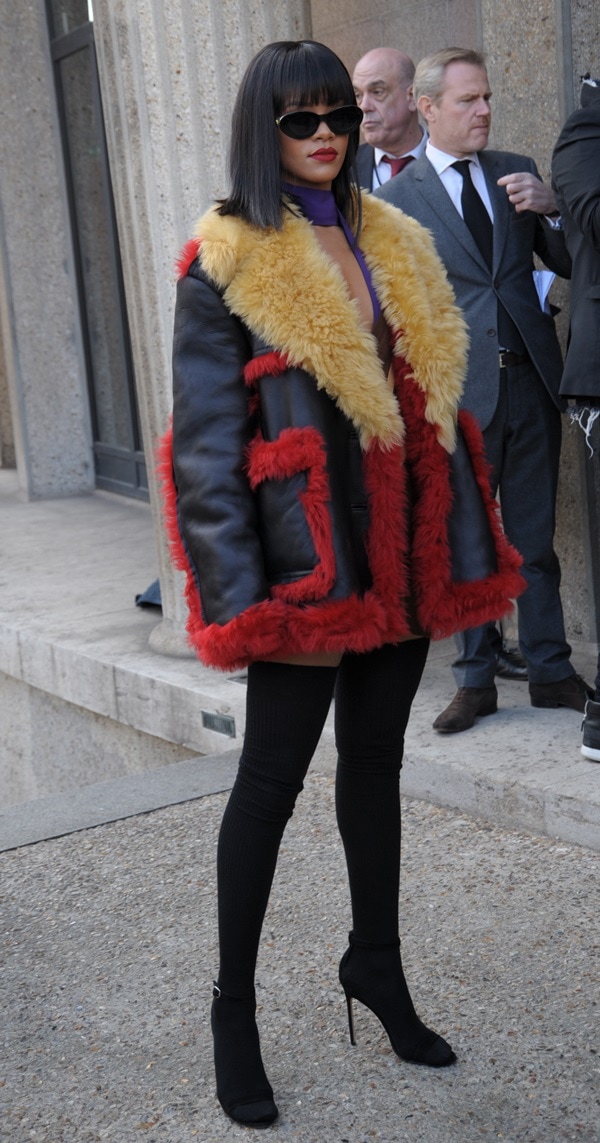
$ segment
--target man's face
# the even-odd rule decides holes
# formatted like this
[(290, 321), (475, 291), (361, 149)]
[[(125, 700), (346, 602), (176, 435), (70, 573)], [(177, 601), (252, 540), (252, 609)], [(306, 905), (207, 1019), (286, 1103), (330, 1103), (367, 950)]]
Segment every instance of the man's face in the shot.
[(353, 80), (357, 101), (364, 114), (362, 129), (366, 142), (392, 154), (402, 154), (402, 142), (407, 130), (415, 120), (416, 106), (412, 97), (412, 85), (403, 85), (393, 61), (387, 58), (385, 54), (373, 51), (366, 58), (366, 62), (360, 61), (355, 70)]
[(424, 95), (419, 101), (419, 109), (426, 120), (432, 144), (439, 149), (457, 158), (461, 158), (484, 149), (487, 143), (491, 124), (490, 92), (488, 78), (485, 69), (463, 62), (456, 61), (448, 65), (445, 74), (445, 87), (441, 97), (436, 104)]

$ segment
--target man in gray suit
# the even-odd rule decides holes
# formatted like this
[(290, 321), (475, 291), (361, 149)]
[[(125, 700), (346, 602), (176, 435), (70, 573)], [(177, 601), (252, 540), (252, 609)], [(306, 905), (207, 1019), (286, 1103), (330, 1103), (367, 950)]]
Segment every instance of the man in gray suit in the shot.
[(406, 165), (418, 157), (424, 149), (426, 140), (420, 125), (412, 89), (415, 67), (409, 56), (394, 48), (381, 47), (371, 50), (358, 61), (354, 70), (353, 81), (357, 101), (364, 114), (362, 129), (365, 142), (358, 147), (357, 162), (360, 185), (369, 192), (382, 185)]
[[(419, 121), (419, 116), (413, 93), (415, 66), (413, 60), (405, 53), (392, 47), (378, 47), (367, 52), (355, 66), (353, 78), (356, 99), (364, 114), (362, 129), (366, 141), (359, 146), (356, 160), (360, 185), (366, 191), (376, 190), (424, 152), (427, 140)], [(527, 680), (527, 668), (517, 648), (508, 644), (498, 627), (489, 627), (489, 636), (496, 659), (496, 675), (507, 679)]]
[[(462, 406), (473, 413), (483, 430), (493, 492), (499, 491), (506, 534), (523, 556), (527, 588), (518, 601), (519, 645), (527, 664), (531, 705), (539, 707), (567, 706), (583, 712), (590, 691), (571, 665), (559, 592), (560, 568), (553, 544), (563, 402), (558, 395), (563, 364), (552, 317), (542, 309), (533, 280), (534, 250), (551, 270), (568, 278), (570, 267), (553, 192), (540, 179), (533, 159), (508, 152), (485, 151), (491, 123), (489, 83), (483, 56), (468, 49), (446, 49), (420, 62), (415, 73), (414, 96), (430, 134), (425, 153), (376, 193), (429, 227), (469, 326), (470, 352)], [(473, 726), (476, 717), (497, 711), (494, 654), (486, 627), (466, 631), (457, 640), (460, 654), (452, 667), (459, 689), (449, 707), (433, 723), (440, 732), (457, 732)]]

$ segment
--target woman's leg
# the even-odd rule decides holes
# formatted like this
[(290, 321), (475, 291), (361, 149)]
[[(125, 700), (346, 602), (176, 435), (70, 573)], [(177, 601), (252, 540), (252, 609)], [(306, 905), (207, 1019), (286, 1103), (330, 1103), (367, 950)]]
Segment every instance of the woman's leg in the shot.
[(238, 773), (222, 822), (217, 855), (220, 967), (212, 1014), (218, 1098), (227, 1114), (240, 1123), (264, 1127), (278, 1116), (272, 1091), (263, 1067), (255, 1018), (254, 977), (260, 936), (281, 840), (329, 711), (337, 668), (300, 666), (275, 663), (256, 663), (249, 667), (245, 740)]
[(339, 670), (336, 691), (336, 738), (339, 756), (336, 786), (337, 817), (347, 860), (351, 895), (353, 924), (349, 947), (340, 964), (340, 979), (347, 997), (352, 1043), (353, 1039), (352, 997), (362, 1002), (374, 1012), (385, 1027), (395, 1052), (404, 1059), (437, 1067), (453, 1063), (455, 1056), (448, 1043), (418, 1020), (403, 973), (399, 947), (398, 918), (401, 826), (399, 781), (406, 725), (426, 660), (428, 645), (427, 640), (413, 640), (360, 656), (345, 656)]
[(217, 858), (220, 963), (219, 986), (229, 995), (242, 996), (252, 991), (258, 946), (281, 839), (286, 825), (291, 816), (330, 707), (337, 669), (259, 662), (250, 666), (248, 674), (247, 716), (244, 743), (238, 774), (225, 811), (219, 836)]
[(404, 746), (404, 736), (412, 703), (423, 673), (429, 644), (425, 638), (384, 647), (365, 655), (346, 655), (339, 669), (335, 695), (336, 742), (339, 756), (336, 786), (336, 805), (339, 828), (346, 854), (352, 902), (353, 930), (357, 938), (385, 943), (397, 939), (401, 827), (399, 778)]

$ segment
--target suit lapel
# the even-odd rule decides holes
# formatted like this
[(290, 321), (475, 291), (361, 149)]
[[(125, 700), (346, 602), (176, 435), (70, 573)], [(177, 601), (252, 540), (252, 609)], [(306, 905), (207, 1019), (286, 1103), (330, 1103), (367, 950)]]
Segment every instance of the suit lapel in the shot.
[(453, 204), (440, 178), (424, 152), (414, 165), (414, 177), (419, 186), (419, 190), (440, 219), (445, 228), (451, 233), (464, 248), (467, 253), (483, 268), (487, 271), (488, 266), (475, 241), (468, 227)]

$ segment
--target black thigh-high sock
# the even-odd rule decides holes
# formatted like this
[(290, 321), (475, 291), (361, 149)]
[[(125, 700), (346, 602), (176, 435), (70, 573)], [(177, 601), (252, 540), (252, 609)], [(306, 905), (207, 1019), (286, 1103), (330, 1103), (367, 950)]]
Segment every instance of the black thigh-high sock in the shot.
[(419, 639), (383, 647), (366, 655), (345, 656), (339, 668), (335, 694), (336, 739), (339, 756), (336, 783), (336, 807), (338, 824), (345, 851), (350, 885), (354, 934), (359, 939), (380, 945), (397, 940), (401, 827), (399, 779), (406, 727), (413, 699), (419, 684), (427, 657), (428, 640)]
[(332, 698), (337, 668), (300, 666), (259, 661), (249, 667), (245, 739), (237, 777), (226, 808), (219, 836), (217, 856), (220, 963), (219, 986), (227, 995), (241, 997), (252, 993), (260, 934), (275, 869), (280, 842), (322, 731)]
[(386, 1029), (394, 1051), (404, 1059), (440, 1068), (454, 1062), (455, 1054), (443, 1038), (425, 1026), (417, 1016), (403, 972), (398, 937), (398, 914), (401, 826), (399, 777), (402, 759), (405, 729), (427, 656), (428, 643), (425, 639), (406, 642), (354, 658), (346, 655), (339, 671), (336, 689), (336, 734), (339, 756), (336, 786), (337, 817), (346, 855), (351, 893), (353, 924), (349, 947), (340, 964), (340, 979), (348, 996), (356, 997), (376, 1013)]

